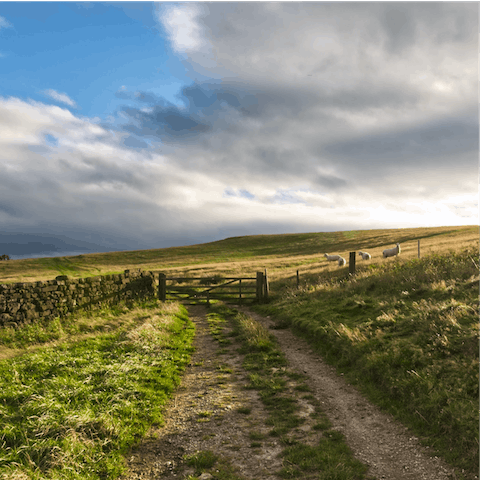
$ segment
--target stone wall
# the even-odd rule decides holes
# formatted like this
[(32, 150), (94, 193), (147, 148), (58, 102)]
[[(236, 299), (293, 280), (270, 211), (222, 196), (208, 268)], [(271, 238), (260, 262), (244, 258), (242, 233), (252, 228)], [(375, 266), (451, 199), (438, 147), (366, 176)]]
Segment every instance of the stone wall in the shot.
[(71, 279), (66, 276), (58, 276), (54, 280), (26, 283), (0, 284), (0, 326), (14, 326), (25, 323), (29, 323), (42, 319), (51, 319), (56, 317), (63, 316), (80, 309), (89, 309), (98, 307), (104, 304), (113, 304), (121, 300), (128, 301), (144, 298), (154, 298), (156, 293), (154, 273), (150, 272), (143, 272), (139, 270), (126, 270), (121, 274), (114, 274), (110, 275)]

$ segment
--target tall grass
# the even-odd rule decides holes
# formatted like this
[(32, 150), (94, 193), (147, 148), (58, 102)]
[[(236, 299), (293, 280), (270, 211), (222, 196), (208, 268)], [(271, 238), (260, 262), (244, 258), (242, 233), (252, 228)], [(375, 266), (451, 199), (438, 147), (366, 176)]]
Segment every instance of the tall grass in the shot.
[(412, 428), (427, 443), (435, 448), (448, 461), (458, 469), (461, 479), (462, 469), (466, 478), (473, 478), (478, 472), (478, 363), (479, 356), (478, 329), (478, 250), (467, 249), (462, 252), (439, 255), (434, 254), (424, 258), (405, 261), (398, 260), (361, 269), (356, 277), (322, 277), (300, 289), (287, 288), (269, 305), (258, 309), (280, 316), (283, 326), (289, 325), (309, 339), (326, 359), (348, 375), (349, 380), (358, 384), (369, 396)]
[(71, 340), (55, 346), (46, 346), (0, 362), (0, 478), (56, 479), (105, 479), (117, 477), (124, 469), (123, 454), (142, 437), (153, 423), (161, 424), (163, 407), (168, 397), (179, 382), (180, 374), (189, 360), (194, 329), (183, 306), (176, 304), (163, 307), (153, 301), (126, 314), (131, 316), (130, 321), (118, 321), (118, 328), (81, 340)]

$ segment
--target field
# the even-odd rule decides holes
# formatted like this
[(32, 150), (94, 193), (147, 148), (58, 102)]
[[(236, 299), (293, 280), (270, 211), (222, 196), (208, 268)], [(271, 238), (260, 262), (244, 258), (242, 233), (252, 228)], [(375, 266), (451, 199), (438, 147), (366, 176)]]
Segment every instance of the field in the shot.
[[(277, 318), (277, 328), (289, 328), (306, 337), (317, 350), (368, 397), (410, 427), (423, 442), (457, 468), (458, 479), (473, 479), (478, 473), (478, 340), (479, 244), (478, 227), (473, 226), (237, 237), (202, 245), (166, 249), (0, 262), (0, 282), (5, 283), (50, 279), (61, 273), (76, 277), (115, 273), (131, 268), (199, 276), (250, 274), (267, 269), (270, 282), (270, 303), (256, 307), (257, 311)], [(86, 470), (82, 478), (115, 478), (116, 459), (127, 447), (119, 439), (119, 432), (131, 442), (142, 436), (151, 424), (162, 420), (158, 409), (173, 389), (188, 358), (193, 329), (180, 306), (170, 312), (154, 301), (130, 311), (122, 307), (17, 329), (0, 329), (0, 368), (2, 372), (0, 416), (0, 474), (6, 474), (12, 464), (19, 464), (25, 475), (11, 478), (43, 478), (35, 459), (43, 451), (47, 452), (42, 468), (56, 473), (50, 478), (69, 478), (67, 472), (87, 459), (97, 470)], [(348, 260), (349, 251), (367, 250), (373, 257), (369, 263), (357, 259), (357, 275), (349, 277), (347, 268), (326, 263), (323, 253), (339, 253)], [(403, 248), (399, 258), (382, 259), (380, 252), (400, 241)], [(113, 405), (119, 412), (120, 421), (101, 405)], [(77, 365), (84, 369), (78, 377), (71, 375)], [(122, 381), (129, 385), (119, 394), (116, 389)], [(75, 393), (73, 402), (66, 402), (67, 391)], [(418, 239), (421, 245), (421, 259), (417, 258)], [(132, 359), (126, 366), (122, 354)], [(297, 269), (301, 280), (298, 288), (296, 278)], [(164, 364), (157, 364), (158, 352)], [(134, 359), (139, 368), (130, 368)], [(167, 370), (174, 381), (166, 380)], [(180, 350), (179, 333), (184, 341)]]
[(72, 277), (83, 277), (122, 272), (126, 269), (137, 268), (153, 271), (162, 271), (168, 274), (223, 275), (249, 274), (267, 268), (271, 280), (280, 280), (295, 274), (296, 269), (300, 269), (302, 274), (319, 274), (327, 270), (335, 270), (334, 266), (325, 264), (323, 253), (338, 253), (348, 260), (348, 251), (366, 250), (372, 254), (374, 262), (382, 262), (381, 253), (385, 248), (389, 248), (400, 242), (402, 246), (401, 259), (417, 258), (417, 246), (420, 239), (422, 256), (432, 253), (446, 253), (451, 250), (459, 251), (468, 246), (479, 246), (479, 228), (475, 226), (461, 227), (446, 227), (356, 231), (235, 237), (215, 242), (183, 247), (80, 255), (76, 256), (0, 261), (0, 283), (26, 282), (51, 279), (58, 275), (68, 275)]

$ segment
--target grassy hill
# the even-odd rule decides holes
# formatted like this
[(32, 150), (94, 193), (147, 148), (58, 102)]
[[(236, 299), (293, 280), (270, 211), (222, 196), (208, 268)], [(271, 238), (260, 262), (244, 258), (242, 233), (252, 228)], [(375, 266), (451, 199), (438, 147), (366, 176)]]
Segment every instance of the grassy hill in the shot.
[(339, 253), (348, 259), (348, 251), (367, 250), (373, 255), (373, 262), (382, 261), (381, 251), (400, 241), (402, 248), (402, 260), (417, 257), (417, 246), (420, 239), (422, 256), (432, 252), (442, 253), (450, 250), (459, 251), (466, 247), (479, 245), (479, 230), (477, 226), (455, 227), (414, 228), (379, 230), (367, 230), (277, 235), (262, 235), (235, 237), (213, 242), (191, 246), (80, 255), (76, 256), (13, 260), (0, 262), (0, 283), (25, 282), (51, 279), (60, 274), (75, 277), (83, 277), (120, 272), (130, 268), (141, 268), (147, 270), (171, 272), (185, 272), (210, 275), (215, 273), (226, 274), (249, 273), (268, 268), (271, 278), (282, 277), (301, 267), (304, 272), (317, 273), (332, 266), (327, 266), (323, 257), (323, 253)]

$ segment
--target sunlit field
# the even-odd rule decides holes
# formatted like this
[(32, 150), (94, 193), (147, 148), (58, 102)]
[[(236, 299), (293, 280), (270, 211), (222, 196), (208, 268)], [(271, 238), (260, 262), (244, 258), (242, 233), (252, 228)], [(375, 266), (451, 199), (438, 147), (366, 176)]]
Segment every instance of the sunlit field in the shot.
[[(422, 256), (435, 252), (459, 251), (468, 246), (479, 247), (479, 228), (475, 226), (418, 228), (276, 235), (263, 235), (235, 237), (215, 242), (184, 247), (78, 255), (78, 256), (0, 261), (0, 283), (26, 282), (51, 279), (58, 275), (68, 275), (72, 277), (83, 277), (122, 272), (126, 269), (136, 268), (173, 274), (182, 274), (199, 276), (249, 274), (267, 268), (270, 280), (280, 280), (296, 274), (297, 268), (301, 275), (316, 274), (330, 270), (339, 270), (335, 264), (327, 264), (323, 253), (340, 254), (348, 261), (349, 252), (362, 250), (371, 253), (373, 263), (390, 262), (394, 259), (382, 259), (382, 251), (400, 242), (402, 250), (399, 261), (416, 258), (420, 239)], [(357, 265), (363, 262), (357, 258)]]

